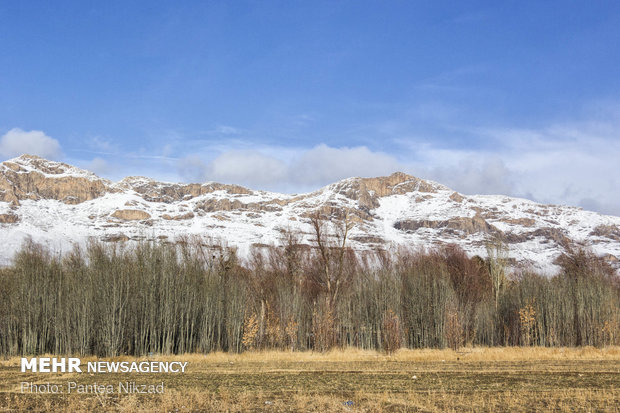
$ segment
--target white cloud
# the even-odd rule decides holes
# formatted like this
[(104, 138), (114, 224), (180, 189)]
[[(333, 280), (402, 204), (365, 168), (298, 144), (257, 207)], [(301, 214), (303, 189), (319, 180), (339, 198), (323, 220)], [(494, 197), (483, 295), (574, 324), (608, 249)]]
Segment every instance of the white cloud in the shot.
[(95, 150), (107, 153), (114, 152), (118, 151), (118, 147), (109, 141), (101, 137), (95, 136), (90, 140), (90, 144)]
[(190, 182), (202, 182), (207, 179), (206, 175), (206, 165), (200, 157), (195, 155), (189, 155), (184, 158), (180, 159), (177, 163), (177, 169), (180, 176), (183, 180)]
[(208, 165), (206, 171), (208, 177), (212, 180), (238, 183), (242, 182), (249, 185), (258, 186), (271, 185), (275, 183), (281, 182), (287, 179), (287, 166), (283, 161), (257, 151), (230, 151), (219, 156)]
[(193, 155), (180, 159), (177, 164), (179, 173), (184, 179), (195, 182), (214, 181), (228, 183), (240, 184), (260, 189), (272, 188), (287, 179), (288, 168), (284, 162), (273, 157), (264, 154), (258, 151), (232, 150), (223, 153), (207, 164), (199, 156)]
[(106, 160), (98, 157), (93, 158), (87, 165), (86, 163), (85, 169), (89, 170), (99, 176), (106, 175), (112, 171), (112, 169)]
[[(224, 152), (210, 162), (206, 163), (196, 156), (189, 156), (179, 161), (178, 166), (179, 174), (185, 179), (196, 181), (210, 180), (244, 185), (259, 189), (290, 191), (308, 190), (353, 176), (373, 176), (386, 175), (403, 168), (394, 158), (386, 154), (370, 151), (367, 147), (335, 148), (322, 144), (311, 149), (292, 151), (290, 149), (266, 148), (260, 151), (234, 150)], [(275, 156), (264, 152), (285, 156)]]
[(469, 155), (461, 158), (454, 164), (448, 166), (445, 164), (431, 168), (423, 175), (429, 178), (466, 194), (514, 194), (514, 186), (512, 172), (500, 157), (492, 156), (485, 157)]
[(186, 157), (179, 162), (178, 171), (184, 179), (196, 182), (211, 180), (244, 185), (252, 188), (289, 192), (309, 191), (351, 176), (381, 176), (401, 171), (423, 178), (436, 181), (464, 194), (501, 194), (523, 197), (542, 202), (578, 206), (608, 214), (620, 215), (620, 164), (620, 139), (615, 138), (614, 129), (603, 125), (596, 126), (588, 125), (560, 125), (538, 130), (523, 130), (509, 129), (478, 132), (492, 143), (487, 149), (476, 151), (468, 149), (439, 149), (430, 144), (412, 145), (402, 151), (399, 157), (371, 150), (365, 146), (336, 148), (322, 144), (310, 149), (297, 149), (273, 147), (263, 147), (258, 150), (226, 150), (210, 161), (204, 161), (198, 156)]
[[(220, 140), (207, 146), (194, 140), (193, 155), (180, 160), (175, 171), (186, 180), (197, 182), (209, 180), (241, 184), (252, 188), (289, 192), (305, 192), (350, 176), (379, 176), (401, 171), (426, 179), (432, 179), (464, 194), (502, 194), (528, 198), (540, 202), (580, 206), (603, 213), (620, 215), (620, 107), (614, 108), (607, 105), (604, 110), (589, 112), (584, 120), (551, 123), (541, 128), (460, 128), (451, 123), (450, 135), (461, 134), (461, 139), (433, 139), (433, 134), (423, 139), (409, 123), (385, 122), (376, 127), (363, 130), (368, 142), (383, 140), (381, 144), (388, 152), (377, 151), (366, 146), (334, 147), (323, 144), (310, 148), (283, 146), (265, 146), (255, 140), (232, 139)], [(441, 108), (428, 108), (435, 112)]]
[(0, 156), (10, 158), (25, 154), (37, 155), (49, 159), (58, 159), (61, 155), (61, 148), (58, 141), (48, 136), (43, 131), (25, 131), (18, 128), (14, 128), (9, 131), (0, 138)]
[(486, 143), (485, 149), (474, 151), (470, 149), (438, 149), (430, 145), (419, 146), (417, 150), (410, 147), (419, 161), (412, 165), (413, 170), (421, 176), (438, 181), (466, 194), (483, 193), (488, 194), (492, 193), (526, 197), (540, 202), (571, 205), (609, 214), (620, 215), (620, 116), (616, 115), (601, 119), (578, 122), (564, 122), (537, 129), (519, 129), (513, 128), (478, 130), (473, 133)]
[(494, 131), (494, 137), (507, 143), (502, 156), (513, 173), (517, 184), (516, 191), (533, 194), (536, 198), (546, 202), (578, 205), (605, 213), (620, 215), (620, 161), (620, 117), (613, 117), (603, 121), (574, 122), (555, 125), (537, 130), (516, 130)]
[(302, 154), (291, 166), (291, 177), (295, 183), (306, 185), (324, 185), (342, 179), (354, 176), (361, 176), (366, 177), (386, 175), (404, 168), (394, 157), (380, 152), (373, 152), (364, 146), (350, 148), (346, 147), (340, 148), (333, 148), (322, 144)]

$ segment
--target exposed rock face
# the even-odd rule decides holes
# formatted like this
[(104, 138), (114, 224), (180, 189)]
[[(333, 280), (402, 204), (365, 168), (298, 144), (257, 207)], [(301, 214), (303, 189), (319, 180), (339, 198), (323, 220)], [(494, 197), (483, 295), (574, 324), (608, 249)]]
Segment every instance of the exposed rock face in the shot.
[(197, 184), (182, 184), (158, 182), (144, 177), (128, 177), (116, 184), (104, 179), (99, 178), (90, 172), (59, 162), (49, 161), (34, 155), (23, 155), (13, 160), (3, 162), (0, 167), (0, 201), (17, 203), (21, 200), (28, 199), (36, 200), (41, 199), (53, 199), (68, 204), (77, 204), (100, 197), (106, 194), (127, 190), (135, 190), (145, 201), (170, 203), (188, 199), (218, 191), (222, 191), (230, 195), (249, 194), (253, 191), (238, 185), (229, 185), (217, 183)]
[(525, 227), (533, 227), (536, 223), (537, 222), (533, 219), (529, 218), (520, 218), (516, 219), (510, 218), (502, 218), (501, 221), (512, 225), (517, 225)]
[(401, 230), (414, 232), (421, 228), (429, 228), (434, 229), (443, 228), (460, 231), (465, 234), (483, 233), (488, 234), (500, 234), (499, 230), (479, 216), (475, 216), (471, 218), (465, 217), (452, 218), (447, 220), (436, 221), (426, 220), (417, 221), (411, 220), (398, 221), (394, 224), (394, 228)]
[(109, 186), (109, 182), (99, 178), (89, 172), (78, 169), (64, 163), (48, 161), (39, 157), (30, 155), (23, 155), (14, 162), (3, 162), (0, 167), (0, 201), (17, 203), (21, 200), (55, 199), (68, 204), (76, 204), (99, 197), (105, 193), (112, 190)]
[(206, 194), (221, 191), (231, 195), (248, 194), (252, 193), (249, 189), (236, 185), (229, 185), (216, 183), (200, 184), (186, 184), (166, 183), (158, 182), (146, 177), (128, 177), (119, 182), (118, 187), (126, 189), (131, 189), (142, 195), (144, 199), (150, 202), (159, 202), (170, 203), (178, 201), (191, 199)]
[(352, 178), (333, 185), (334, 191), (350, 199), (359, 201), (359, 207), (365, 210), (369, 210), (379, 206), (378, 198), (396, 194), (403, 194), (414, 191), (420, 192), (435, 193), (440, 186), (401, 172), (397, 172), (387, 177), (367, 178)]
[(237, 200), (221, 199), (209, 199), (197, 205), (196, 207), (206, 212), (224, 211), (241, 210), (247, 209), (247, 205)]
[(139, 210), (126, 209), (124, 210), (118, 210), (114, 212), (111, 216), (119, 219), (126, 220), (141, 220), (148, 219), (152, 216), (146, 212)]
[(120, 233), (122, 234), (113, 234), (107, 235), (102, 238), (103, 241), (110, 242), (125, 242), (129, 240), (130, 238), (124, 234)]
[(541, 239), (545, 242), (553, 242), (560, 246), (565, 247), (570, 245), (571, 241), (560, 228), (545, 227), (530, 231), (524, 232), (519, 234), (511, 233), (504, 233), (502, 237), (508, 244), (516, 244), (534, 240), (535, 239)]
[(245, 203), (235, 199), (230, 200), (226, 198), (222, 199), (212, 199), (214, 198), (196, 203), (195, 210), (201, 210), (205, 212), (228, 211), (266, 211), (270, 212), (283, 210), (278, 203), (270, 202), (258, 202)]
[(455, 192), (451, 194), (449, 198), (450, 199), (455, 202), (460, 203), (465, 199), (463, 196), (456, 192)]
[[(397, 172), (387, 177), (365, 178), (350, 178), (327, 187), (335, 193), (358, 202), (354, 211), (349, 211), (355, 219), (366, 220), (371, 221), (373, 217), (370, 211), (380, 206), (380, 198), (393, 195), (404, 194), (411, 192), (434, 193), (446, 187), (411, 176), (401, 172)], [(343, 212), (334, 211), (340, 207), (336, 202), (331, 205), (324, 205), (320, 207), (322, 215), (336, 218), (344, 216)], [(310, 216), (311, 212), (305, 215)]]
[(620, 228), (616, 225), (600, 225), (595, 227), (593, 231), (589, 234), (594, 236), (605, 237), (616, 241), (620, 241)]
[(314, 208), (308, 208), (305, 212), (304, 210), (300, 216), (308, 220), (312, 219), (317, 216), (333, 221), (340, 221), (348, 219), (358, 223), (366, 221), (372, 221), (372, 217), (362, 209), (344, 208), (334, 203), (325, 203), (327, 204), (320, 205)]
[(166, 220), (186, 220), (191, 219), (195, 216), (193, 212), (189, 212), (184, 214), (171, 216), (172, 215), (164, 214), (163, 213), (162, 218)]
[(0, 223), (7, 224), (11, 224), (16, 223), (19, 221), (19, 217), (14, 214), (10, 213), (8, 214), (0, 214)]
[(546, 228), (540, 228), (530, 233), (531, 237), (539, 237), (554, 241), (558, 244), (564, 246), (568, 246), (571, 242), (562, 229), (558, 228), (544, 227)]

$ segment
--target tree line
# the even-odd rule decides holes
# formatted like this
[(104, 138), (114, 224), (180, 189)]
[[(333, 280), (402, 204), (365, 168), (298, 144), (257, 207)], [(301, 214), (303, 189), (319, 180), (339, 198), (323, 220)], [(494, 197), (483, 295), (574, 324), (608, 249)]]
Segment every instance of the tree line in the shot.
[(506, 250), (500, 243), (488, 244), (488, 258), (470, 257), (455, 244), (427, 251), (355, 252), (345, 245), (350, 225), (346, 219), (335, 226), (325, 220), (313, 219), (315, 246), (302, 245), (294, 232), (285, 232), (282, 246), (257, 249), (242, 263), (232, 248), (214, 248), (200, 238), (185, 238), (176, 243), (143, 242), (135, 245), (94, 242), (60, 256), (30, 241), (16, 254), (12, 266), (0, 270), (0, 354), (5, 356), (48, 353), (110, 356), (222, 351), (239, 352), (258, 349), (279, 349), (324, 351), (338, 346), (393, 351), (399, 348), (458, 348), (464, 345), (499, 346), (603, 346), (620, 344), (620, 281), (613, 268), (592, 253), (578, 248), (559, 259), (560, 272), (551, 278), (528, 270), (507, 273)]

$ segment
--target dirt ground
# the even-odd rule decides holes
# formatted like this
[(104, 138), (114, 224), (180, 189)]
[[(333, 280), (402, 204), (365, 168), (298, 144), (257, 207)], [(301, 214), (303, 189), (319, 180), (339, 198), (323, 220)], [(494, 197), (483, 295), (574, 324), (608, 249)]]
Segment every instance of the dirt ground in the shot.
[[(195, 354), (141, 358), (120, 357), (108, 360), (123, 361), (147, 360), (188, 362), (187, 371), (183, 373), (21, 373), (19, 357), (0, 361), (0, 411), (151, 411), (174, 412), (197, 411), (336, 411), (399, 412), (403, 411), (442, 412), (551, 411), (618, 412), (620, 408), (620, 347), (602, 348), (464, 348), (457, 352), (449, 350), (401, 350), (392, 355), (354, 349), (339, 350), (326, 353), (294, 352), (251, 352), (240, 354), (213, 353), (208, 355)], [(150, 390), (155, 393), (124, 392), (128, 382), (133, 383), (141, 390)], [(96, 359), (82, 357), (82, 364)], [(38, 385), (38, 391), (29, 384)]]

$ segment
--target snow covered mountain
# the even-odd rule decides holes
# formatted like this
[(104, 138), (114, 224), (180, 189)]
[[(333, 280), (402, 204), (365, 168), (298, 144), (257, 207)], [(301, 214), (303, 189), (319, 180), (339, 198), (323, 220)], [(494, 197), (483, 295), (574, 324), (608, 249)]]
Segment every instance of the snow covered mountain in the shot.
[(491, 238), (500, 238), (507, 244), (515, 265), (523, 265), (551, 273), (556, 259), (570, 243), (586, 246), (618, 268), (620, 253), (620, 217), (607, 216), (573, 207), (539, 204), (529, 200), (493, 195), (462, 195), (440, 184), (397, 172), (387, 177), (345, 179), (308, 194), (292, 195), (252, 190), (240, 186), (215, 183), (193, 184), (165, 183), (142, 177), (129, 177), (115, 183), (75, 167), (29, 155), (23, 156), (0, 163), (0, 256), (0, 264), (7, 265), (27, 237), (47, 245), (59, 252), (70, 250), (73, 243), (82, 243), (91, 237), (106, 241), (156, 239), (172, 242), (184, 235), (200, 235), (213, 242), (237, 247), (241, 256), (247, 256), (251, 248), (281, 243), (287, 230), (299, 233), (301, 242), (313, 245), (314, 236), (310, 219), (317, 211), (334, 221), (341, 219), (347, 211), (355, 224), (349, 235), (349, 245), (358, 250), (373, 249), (395, 249), (399, 246), (431, 248), (445, 243), (457, 243), (471, 254), (486, 255), (485, 243)]

